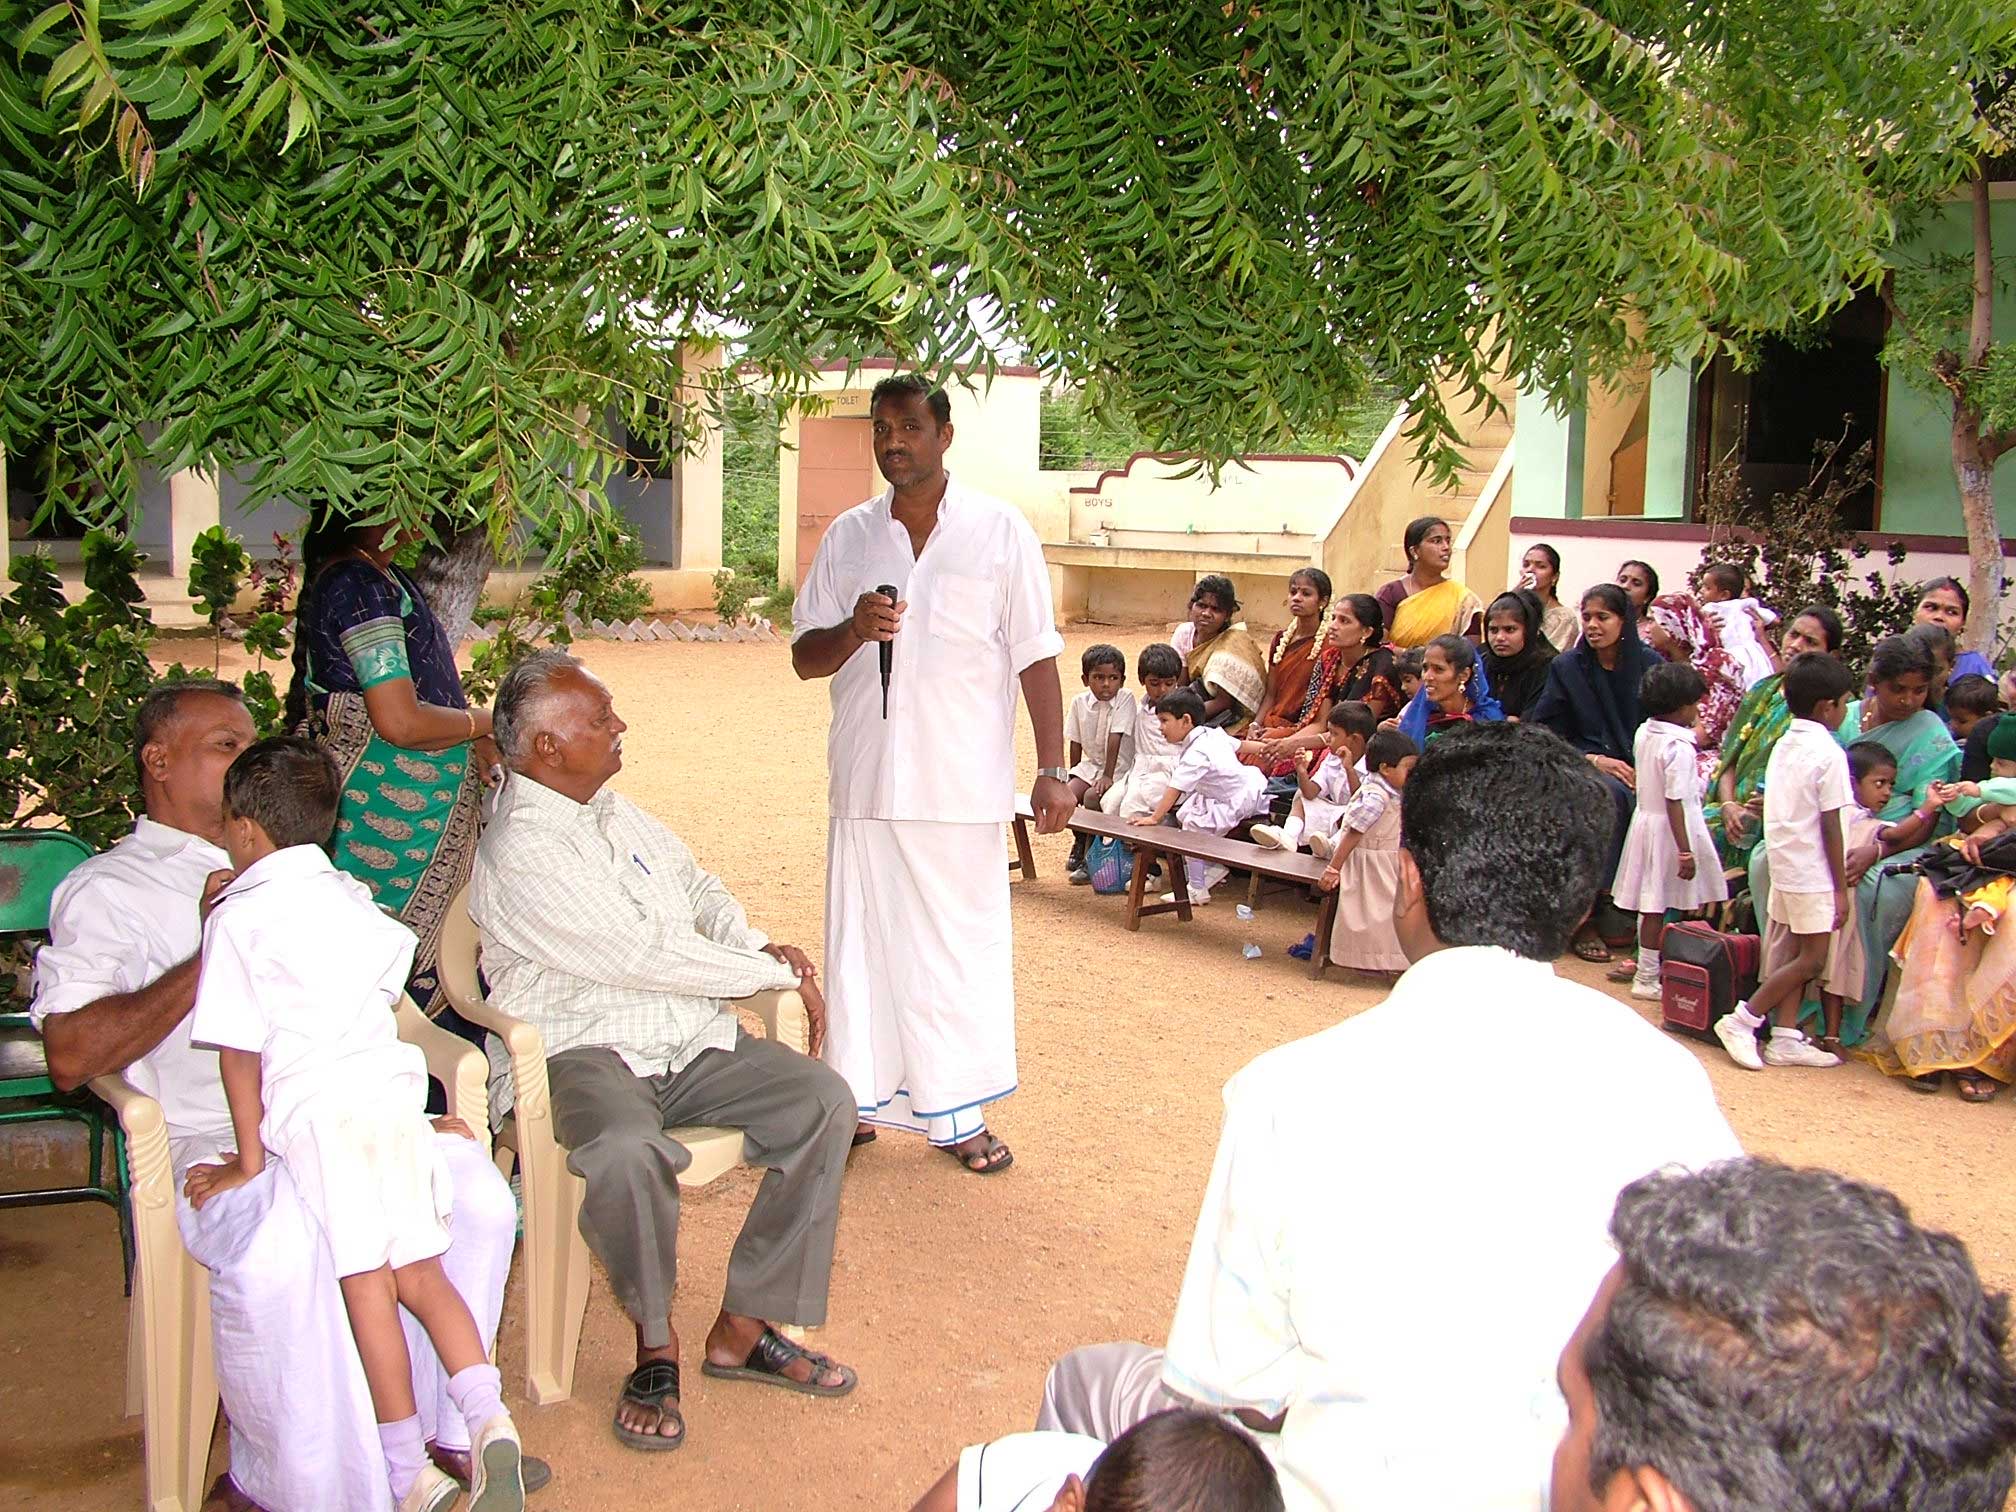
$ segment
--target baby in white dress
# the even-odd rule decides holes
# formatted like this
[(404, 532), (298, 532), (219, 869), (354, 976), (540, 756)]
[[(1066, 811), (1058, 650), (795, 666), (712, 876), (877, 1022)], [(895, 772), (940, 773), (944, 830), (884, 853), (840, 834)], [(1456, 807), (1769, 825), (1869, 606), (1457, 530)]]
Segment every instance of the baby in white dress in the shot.
[(441, 1512), (460, 1494), (455, 1482), (427, 1461), (398, 1310), (403, 1303), (424, 1326), (449, 1376), (448, 1390), (471, 1433), (471, 1507), (477, 1512), (521, 1512), (523, 1496), (519, 1441), (472, 1315), (438, 1262), (448, 1246), (449, 1177), (425, 1113), (427, 1072), (421, 1050), (399, 1041), (394, 1017), (417, 945), (411, 932), (379, 910), (362, 884), (335, 869), (322, 848), (334, 827), (341, 783), (329, 756), (306, 740), (282, 738), (259, 742), (237, 757), (225, 777), (225, 844), (236, 874), (217, 873), (208, 892), (201, 969), (191, 1024), (192, 1040), (216, 1047), (239, 1150), (234, 1163), (192, 1167), (186, 1187), (193, 1205), (259, 1177), (273, 1151), (326, 1237), (379, 1422), (393, 1494), (399, 1512)]
[(1704, 615), (1715, 624), (1724, 649), (1737, 664), (1746, 690), (1778, 670), (1758, 631), (1777, 623), (1777, 616), (1754, 597), (1744, 596), (1745, 581), (1740, 571), (1730, 564), (1713, 564), (1703, 570), (1699, 590), (1699, 603)]

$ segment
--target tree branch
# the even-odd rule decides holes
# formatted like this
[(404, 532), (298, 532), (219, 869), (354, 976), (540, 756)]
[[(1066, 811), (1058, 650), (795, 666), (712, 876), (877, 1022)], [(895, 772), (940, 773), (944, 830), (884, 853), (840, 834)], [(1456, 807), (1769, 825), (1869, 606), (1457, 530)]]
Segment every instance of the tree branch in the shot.
[(1972, 309), (1969, 332), (1967, 366), (1970, 370), (1979, 369), (1985, 362), (1993, 342), (1993, 314), (1994, 276), (1990, 197), (1986, 163), (1976, 167), (1971, 183), (1973, 246)]

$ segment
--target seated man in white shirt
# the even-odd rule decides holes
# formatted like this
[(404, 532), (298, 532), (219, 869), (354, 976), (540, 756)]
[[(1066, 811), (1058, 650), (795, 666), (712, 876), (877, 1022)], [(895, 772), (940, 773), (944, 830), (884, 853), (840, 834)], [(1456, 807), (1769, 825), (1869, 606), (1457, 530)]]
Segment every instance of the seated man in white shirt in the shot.
[(1544, 1506), (1547, 1459), (1566, 1418), (1552, 1375), (1560, 1348), (1614, 1258), (1606, 1229), (1619, 1190), (1671, 1162), (1694, 1168), (1741, 1153), (1695, 1055), (1609, 995), (1556, 977), (1552, 967), (1592, 905), (1607, 856), (1612, 811), (1588, 763), (1543, 727), (1505, 722), (1443, 736), (1421, 760), (1406, 789), (1395, 929), (1412, 965), (1384, 1002), (1316, 1036), (1265, 1053), (1227, 1083), (1225, 1121), (1166, 1351), (1110, 1344), (1068, 1354), (1051, 1372), (1038, 1425), (1108, 1439), (1147, 1413), (1177, 1402), (1219, 1407), (1279, 1433), (1264, 1435), (1290, 1509), (1529, 1511)]
[[(375, 1419), (326, 1241), (299, 1200), (283, 1163), (272, 1159), (259, 1177), (194, 1211), (182, 1193), (184, 1173), (236, 1146), (215, 1050), (192, 1047), (189, 1023), (199, 968), (200, 902), (211, 879), (229, 880), (229, 859), (222, 848), (224, 772), (256, 734), (236, 687), (194, 680), (157, 689), (141, 705), (134, 744), (147, 817), (120, 844), (76, 868), (52, 899), (50, 942), (37, 956), (32, 1009), (56, 1085), (70, 1089), (95, 1076), (119, 1072), (162, 1104), (171, 1138), (178, 1221), (189, 1252), (209, 1270), (216, 1377), (230, 1429), (230, 1466), (205, 1499), (205, 1512), (383, 1512), (387, 1482)], [(434, 1125), (453, 1180), (452, 1242), (441, 1263), (475, 1315), (486, 1346), (493, 1342), (517, 1230), (515, 1204), (486, 1147), (455, 1119)], [(405, 1316), (416, 1399), (436, 1463), (466, 1484), (468, 1439), (426, 1334)], [(545, 1464), (527, 1458), (527, 1489), (551, 1478)]]
[(1650, 1175), (1623, 1191), (1611, 1227), (1620, 1255), (1559, 1361), (1570, 1423), (1553, 1460), (1552, 1512), (1785, 1512), (1789, 1508), (1837, 1512), (2001, 1512), (2011, 1489), (2016, 1426), (2016, 1373), (2008, 1356), (2007, 1298), (1985, 1293), (1965, 1248), (1955, 1237), (1919, 1228), (1893, 1194), (1836, 1174), (1744, 1159), (1699, 1172)]
[(855, 1100), (844, 1079), (820, 1061), (741, 1031), (729, 1001), (767, 989), (799, 989), (807, 1004), (814, 1055), (824, 1031), (824, 1006), (806, 956), (751, 929), (740, 905), (669, 829), (605, 785), (620, 770), (624, 729), (605, 686), (565, 652), (529, 656), (504, 677), (493, 704), (493, 736), (510, 774), (478, 851), (469, 899), (492, 1003), (539, 1029), (546, 1045), (554, 1132), (587, 1185), (580, 1225), (637, 1330), (637, 1366), (626, 1381), (614, 1418), (617, 1438), (634, 1449), (671, 1450), (683, 1443), (677, 1339), (671, 1320), (679, 1208), (678, 1176), (692, 1158), (665, 1130), (698, 1123), (742, 1130), (746, 1159), (769, 1167), (730, 1259), (724, 1304), (703, 1344), (703, 1373), (833, 1397), (852, 1390), (856, 1373), (789, 1340), (766, 1319), (813, 1327), (825, 1321), (840, 1189), (855, 1124)]

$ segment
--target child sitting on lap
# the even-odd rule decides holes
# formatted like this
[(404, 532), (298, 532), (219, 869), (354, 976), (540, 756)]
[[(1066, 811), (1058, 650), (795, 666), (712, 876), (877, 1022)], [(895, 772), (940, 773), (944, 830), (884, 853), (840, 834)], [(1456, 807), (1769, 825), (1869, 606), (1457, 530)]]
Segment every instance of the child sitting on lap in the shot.
[(2002, 711), (2000, 692), (1993, 680), (1978, 674), (1968, 674), (1953, 679), (1947, 689), (1944, 713), (1955, 742), (1964, 744), (1982, 719)]
[[(1108, 792), (1124, 781), (1133, 761), (1136, 700), (1125, 689), (1125, 659), (1117, 647), (1100, 643), (1084, 651), (1080, 670), (1086, 690), (1074, 698), (1067, 713), (1065, 728), (1071, 766), (1068, 782), (1076, 802), (1100, 809)], [(1074, 885), (1091, 881), (1083, 863), (1089, 837), (1080, 833), (1073, 844), (1067, 876)]]
[[(1855, 928), (1856, 920), (1846, 879), (1844, 816), (1855, 806), (1847, 759), (1832, 733), (1840, 727), (1856, 682), (1839, 661), (1823, 652), (1797, 656), (1784, 673), (1783, 695), (1793, 720), (1768, 757), (1765, 781), (1764, 836), (1772, 884), (1768, 905), (1763, 978), (1752, 997), (1715, 1022), (1714, 1032), (1732, 1058), (1747, 1069), (1760, 1070), (1766, 1065), (1833, 1067), (1840, 1057), (1807, 1041), (1796, 1023), (1807, 984), (1823, 973), (1833, 939), (1844, 926)], [(1755, 1032), (1769, 1021), (1771, 1036), (1760, 1057)]]
[(1399, 973), (1410, 965), (1396, 933), (1394, 923), (1399, 872), (1402, 792), (1420, 753), (1412, 739), (1397, 730), (1379, 730), (1366, 745), (1365, 760), (1369, 774), (1343, 810), (1333, 854), (1318, 884), (1321, 889), (1340, 893), (1329, 953), (1330, 963), (1369, 973)]
[(1306, 841), (1310, 851), (1321, 859), (1330, 857), (1344, 808), (1359, 785), (1359, 766), (1378, 723), (1368, 704), (1350, 699), (1333, 706), (1327, 718), (1325, 749), (1320, 753), (1298, 752), (1295, 758), (1298, 791), (1287, 820), (1281, 826), (1254, 824), (1249, 833), (1255, 844), (1294, 852)]
[(398, 1310), (402, 1305), (422, 1323), (449, 1377), (448, 1391), (470, 1427), (472, 1512), (521, 1512), (524, 1497), (518, 1437), (475, 1321), (439, 1263), (448, 1246), (449, 1178), (425, 1113), (426, 1071), (421, 1050), (398, 1041), (394, 1016), (417, 947), (414, 934), (379, 910), (361, 884), (335, 869), (322, 849), (334, 827), (341, 781), (329, 756), (307, 740), (285, 737), (261, 741), (240, 754), (224, 776), (225, 844), (236, 873), (213, 875), (191, 1031), (194, 1042), (219, 1046), (219, 1065), (238, 1145), (235, 1163), (192, 1167), (186, 1190), (195, 1207), (261, 1174), (269, 1148), (282, 1159), (302, 1201), (326, 1235), (379, 1425), (395, 1506), (402, 1512), (441, 1512), (459, 1496), (457, 1484), (427, 1460)]
[[(1248, 819), (1266, 812), (1265, 775), (1257, 768), (1239, 762), (1237, 741), (1223, 729), (1204, 726), (1204, 702), (1189, 688), (1179, 688), (1158, 700), (1157, 711), (1164, 738), (1179, 750), (1161, 798), (1149, 813), (1129, 821), (1136, 826), (1160, 825), (1174, 810), (1179, 826), (1188, 831), (1223, 836)], [(1191, 860), (1185, 864), (1190, 903), (1201, 907), (1210, 903), (1210, 889), (1230, 873), (1226, 866)]]
[(1635, 737), (1636, 807), (1615, 878), (1612, 895), (1618, 908), (1639, 914), (1637, 962), (1630, 989), (1632, 997), (1654, 999), (1660, 996), (1660, 944), (1667, 910), (1691, 911), (1728, 898), (1727, 884), (1704, 815), (1696, 736), (1699, 703), (1706, 693), (1706, 682), (1690, 663), (1679, 661), (1651, 666), (1641, 681), (1638, 703), (1647, 717)]
[(1101, 805), (1103, 811), (1130, 820), (1153, 811), (1162, 794), (1177, 757), (1177, 749), (1164, 738), (1157, 710), (1158, 702), (1181, 685), (1184, 661), (1171, 645), (1156, 643), (1144, 648), (1137, 659), (1137, 671), (1142, 693), (1135, 710), (1133, 733), (1133, 763), (1125, 781), (1109, 789)]
[(1702, 569), (1698, 589), (1698, 601), (1704, 615), (1717, 627), (1723, 647), (1736, 663), (1745, 689), (1776, 672), (1775, 663), (1762, 635), (1777, 621), (1777, 616), (1754, 597), (1744, 596), (1745, 580), (1741, 571), (1729, 563), (1717, 563)]

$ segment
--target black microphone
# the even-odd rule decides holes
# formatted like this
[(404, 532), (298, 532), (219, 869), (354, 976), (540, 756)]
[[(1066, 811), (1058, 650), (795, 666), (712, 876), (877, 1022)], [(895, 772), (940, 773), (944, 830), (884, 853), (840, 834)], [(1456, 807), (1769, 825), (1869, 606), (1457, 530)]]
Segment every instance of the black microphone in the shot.
[[(878, 643), (878, 653), (882, 700), (882, 717), (886, 720), (888, 713), (888, 698), (893, 660), (893, 640), (883, 640)], [(876, 592), (888, 599), (892, 607), (896, 604), (898, 592), (896, 587), (885, 584), (877, 587)]]

